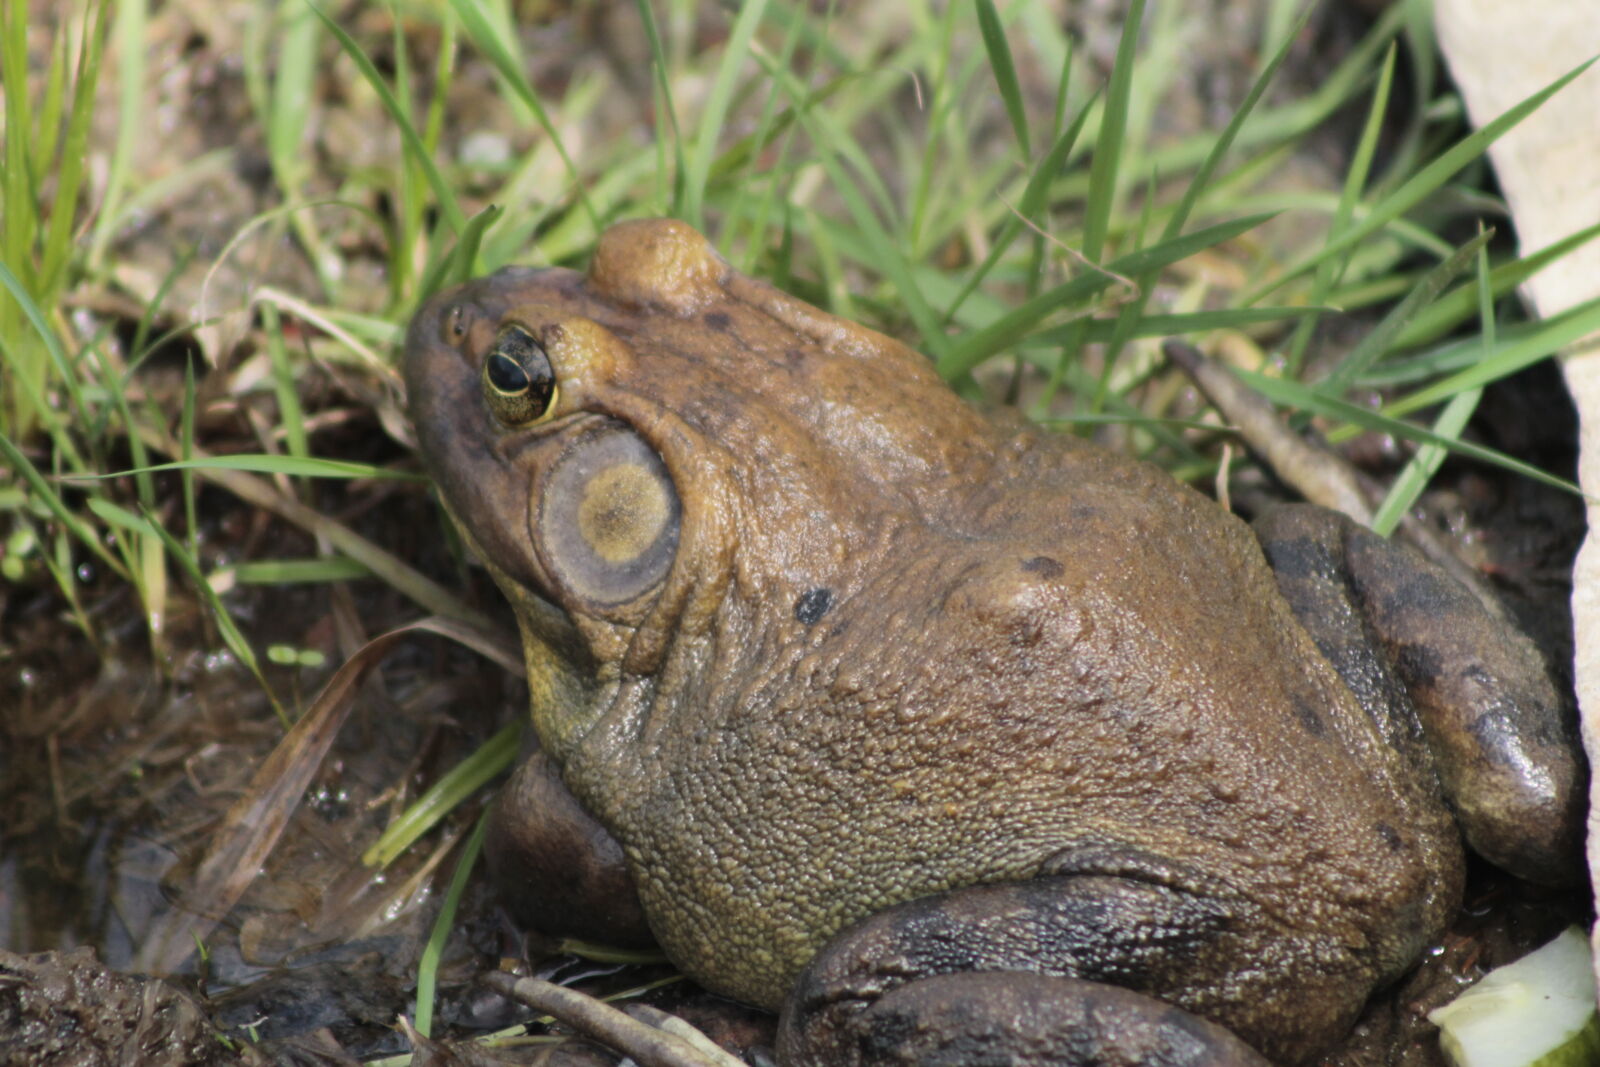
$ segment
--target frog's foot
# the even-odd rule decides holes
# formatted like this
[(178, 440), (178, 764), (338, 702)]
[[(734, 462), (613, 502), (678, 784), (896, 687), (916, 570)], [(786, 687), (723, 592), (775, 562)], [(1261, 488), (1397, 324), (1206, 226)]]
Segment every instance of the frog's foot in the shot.
[(808, 1027), (783, 1048), (784, 1063), (828, 1065), (914, 1065), (1000, 1063), (1024, 1065), (1115, 1065), (1154, 1064), (1166, 1067), (1266, 1067), (1267, 1061), (1224, 1028), (1157, 999), (1114, 986), (1081, 980), (1018, 972), (980, 972), (931, 976), (899, 987), (848, 1015), (840, 1026), (826, 1022)]
[(1383, 538), (1332, 511), (1309, 505), (1288, 505), (1270, 509), (1253, 524), (1284, 595), (1302, 623), (1391, 742), (1409, 753), (1423, 740), (1466, 840), (1476, 852), (1515, 875), (1546, 884), (1564, 884), (1577, 879), (1586, 769), (1578, 746), (1573, 708), (1558, 695), (1534, 646), (1526, 637), (1493, 617), (1471, 592), (1408, 547)]
[(968, 888), (908, 902), (878, 913), (833, 939), (803, 973), (782, 1012), (778, 1042), (779, 1060), (790, 1067), (864, 1067), (868, 1065), (1001, 1063), (1024, 1065), (1106, 1064), (1239, 1065), (1262, 1067), (1269, 1061), (1223, 1026), (1184, 1009), (1190, 1006), (1251, 1027), (1267, 1052), (1290, 1060), (1330, 1039), (1353, 1019), (1363, 990), (1292, 1008), (1270, 986), (1281, 961), (1260, 959), (1237, 933), (1263, 917), (1240, 915), (1225, 901), (1140, 880), (1100, 875), (1047, 875), (1024, 882)]

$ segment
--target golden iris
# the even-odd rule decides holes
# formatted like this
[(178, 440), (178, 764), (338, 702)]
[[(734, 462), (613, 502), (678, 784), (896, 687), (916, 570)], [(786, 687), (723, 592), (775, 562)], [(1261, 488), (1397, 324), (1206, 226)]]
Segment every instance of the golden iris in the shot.
[(509, 427), (520, 427), (538, 422), (553, 410), (558, 392), (555, 374), (547, 353), (532, 332), (520, 325), (510, 324), (500, 330), (483, 363), (482, 377), (486, 401), (496, 418)]

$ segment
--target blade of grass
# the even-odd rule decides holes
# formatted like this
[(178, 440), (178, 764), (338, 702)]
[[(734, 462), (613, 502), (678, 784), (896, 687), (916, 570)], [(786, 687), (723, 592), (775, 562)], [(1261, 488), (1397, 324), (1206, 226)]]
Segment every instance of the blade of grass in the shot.
[[(492, 630), (495, 624), (488, 617), (472, 608), (449, 590), (418, 572), (395, 556), (343, 525), (283, 494), (266, 481), (244, 471), (210, 468), (204, 462), (214, 457), (197, 454), (193, 468), (205, 478), (249, 503), (262, 508), (322, 539), (339, 552), (364, 564), (378, 577), (423, 608), (435, 614), (461, 620), (480, 630)], [(170, 455), (178, 452), (177, 446), (147, 426), (139, 429), (149, 446)], [(299, 463), (287, 457), (271, 457), (281, 462)]]
[(88, 351), (94, 355), (101, 366), (101, 380), (117, 383), (108, 390), (111, 400), (109, 407), (115, 410), (124, 427), (131, 459), (135, 465), (134, 478), (139, 502), (145, 509), (153, 509), (156, 504), (156, 492), (153, 479), (147, 472), (137, 471), (138, 467), (147, 466), (148, 454), (142, 441), (138, 440), (134, 430), (134, 418), (128, 402), (128, 382), (126, 376), (119, 382), (109, 360), (97, 340), (89, 342)]
[[(27, 514), (15, 517), (12, 538), (21, 534), (41, 547), (36, 555), (48, 572), (69, 608), (71, 616), (98, 656), (103, 657), (106, 651), (93, 627), (79, 595), (70, 552), (71, 537), (64, 531), (58, 529), (54, 542), (55, 552), (48, 550), (40, 539), (40, 533)], [(12, 581), (15, 577), (6, 571), (7, 565), (20, 562), (12, 552), (14, 541), (9, 537), (6, 544), (7, 554), (0, 562), (0, 576)]]
[(1329, 240), (1319, 249), (1286, 268), (1279, 277), (1252, 290), (1242, 300), (1243, 304), (1253, 303), (1363, 240), (1414, 208), (1470, 162), (1480, 157), (1493, 142), (1589, 68), (1596, 61), (1591, 58), (1461, 140), (1376, 204), (1365, 218)]
[[(848, 133), (838, 128), (825, 113), (806, 109), (799, 115), (817, 149), (818, 159), (865, 240), (871, 259), (869, 265), (889, 281), (917, 329), (924, 349), (937, 360), (949, 344), (936, 316), (916, 282), (902, 243), (888, 233), (852, 175), (856, 174), (878, 194), (882, 203), (893, 204), (876, 173), (876, 169)], [(755, 53), (766, 70), (780, 79), (798, 106), (808, 95), (791, 73), (778, 68), (759, 52)], [(852, 163), (850, 172), (843, 167), (846, 158)]]
[(1382, 318), (1321, 382), (1326, 391), (1341, 394), (1391, 347), (1394, 340), (1410, 321), (1437, 298), (1456, 276), (1466, 269), (1483, 250), (1495, 232), (1492, 228), (1483, 230), (1444, 261), (1427, 272), (1412, 288), (1403, 299), (1388, 311)]
[(0, 267), (6, 268), (6, 283), (13, 296), (0, 293), (0, 338), (4, 339), (9, 372), (2, 397), (6, 409), (0, 415), (0, 431), (9, 428), (22, 440), (27, 440), (44, 414), (42, 403), (46, 373), (44, 352), (27, 337), (21, 335), (18, 305), (25, 297), (15, 275), (31, 276), (31, 255), (38, 218), (33, 195), (32, 173), (35, 165), (30, 161), (30, 97), (28, 53), (27, 3), (10, 0), (1, 9), (4, 39), (0, 43), (0, 81), (4, 86), (5, 137), (4, 142), (4, 167), (0, 182), (6, 209), (0, 217)]
[(39, 292), (54, 293), (65, 282), (65, 271), (74, 247), (73, 233), (77, 218), (77, 205), (89, 155), (88, 144), (103, 51), (107, 2), (95, 4), (93, 26), (86, 24), (80, 44), (67, 127), (56, 172), (56, 191), (48, 230), (44, 243), (39, 273)]
[(453, 232), (459, 235), (465, 227), (465, 217), (452, 188), (444, 179), (432, 160), (431, 154), (409, 120), (408, 110), (400, 105), (384, 78), (356, 41), (315, 3), (306, 0), (307, 6), (333, 35), (375, 93), (395, 123), (408, 156), (421, 168), (442, 214)]
[(88, 501), (88, 508), (102, 521), (163, 545), (171, 556), (189, 576), (200, 598), (207, 604), (224, 642), (235, 657), (254, 677), (271, 704), (278, 719), (286, 730), (292, 726), (287, 713), (263, 674), (253, 650), (217, 594), (211, 589), (193, 556), (161, 524), (158, 516), (147, 510), (135, 514), (103, 498), (93, 497)]
[(284, 342), (281, 319), (276, 306), (269, 302), (259, 304), (263, 330), (272, 373), (273, 387), (278, 406), (278, 423), (284, 433), (284, 444), (291, 457), (303, 460), (309, 458), (309, 442), (292, 367)]
[(113, 31), (117, 56), (118, 88), (116, 135), (87, 257), (92, 269), (102, 264), (114, 230), (112, 225), (117, 216), (127, 185), (134, 138), (145, 134), (148, 128), (143, 112), (146, 69), (148, 0), (118, 0)]
[(1449, 399), (1459, 392), (1492, 382), (1554, 354), (1600, 329), (1600, 297), (1572, 309), (1576, 314), (1549, 321), (1547, 328), (1536, 331), (1510, 344), (1499, 345), (1493, 354), (1453, 375), (1386, 405), (1383, 410), (1391, 416), (1401, 416)]
[(146, 629), (157, 661), (164, 664), (168, 661), (165, 622), (168, 616), (168, 568), (162, 541), (156, 536), (140, 533), (137, 538), (138, 578), (135, 583), (145, 614)]
[(684, 176), (680, 207), (683, 219), (697, 229), (705, 229), (704, 202), (708, 177), (735, 88), (739, 69), (750, 53), (750, 42), (766, 8), (766, 0), (748, 0), (736, 7), (737, 12), (700, 119)]
[[(1481, 338), (1475, 335), (1444, 343), (1406, 358), (1387, 361), (1372, 369), (1359, 380), (1363, 385), (1380, 387), (1425, 383), (1479, 363), (1483, 358)], [(1534, 336), (1576, 316), (1569, 312), (1543, 319), (1497, 326), (1498, 347), (1503, 348), (1515, 342)], [(1580, 315), (1586, 310), (1581, 304), (1576, 313)]]
[(96, 556), (117, 576), (125, 581), (132, 581), (132, 575), (104, 546), (96, 532), (82, 521), (65, 503), (50, 483), (6, 434), (0, 434), (0, 456), (5, 459), (7, 467), (27, 484), (34, 496), (65, 529)]
[(145, 306), (134, 331), (133, 338), (127, 349), (130, 354), (129, 369), (138, 366), (165, 343), (179, 336), (188, 334), (201, 324), (181, 323), (157, 338), (155, 344), (150, 344), (150, 333), (175, 284), (188, 268), (198, 251), (198, 247), (192, 245), (181, 250), (175, 259), (172, 266), (163, 277), (156, 291)]
[[(1089, 175), (1084, 214), (1081, 254), (1090, 264), (1102, 264), (1111, 216), (1120, 196), (1122, 157), (1128, 126), (1138, 44), (1145, 6), (1144, 0), (1130, 2), (1108, 84)], [(1068, 338), (1063, 344), (1057, 365), (1052, 371), (1045, 392), (1036, 406), (1040, 411), (1048, 406), (1065, 374), (1066, 364), (1080, 353), (1087, 324), (1081, 321), (1068, 326)], [(1114, 361), (1107, 360), (1090, 403), (1097, 412), (1105, 403)], [(1133, 282), (1133, 296), (1137, 299), (1138, 285)]]
[(904, 242), (913, 261), (924, 257), (927, 246), (927, 230), (936, 193), (955, 183), (956, 175), (939, 154), (945, 140), (940, 136), (954, 112), (965, 78), (957, 69), (953, 54), (957, 23), (962, 9), (956, 2), (945, 5), (936, 27), (930, 26), (921, 35), (929, 38), (934, 45), (929, 51), (928, 83), (931, 89), (931, 99), (925, 99), (921, 78), (914, 82), (916, 103), (925, 112), (929, 135), (925, 137), (918, 165), (905, 169), (913, 178), (908, 206), (900, 210), (904, 221)]
[(29, 154), (32, 162), (29, 179), (33, 188), (39, 188), (45, 177), (42, 168), (54, 159), (65, 103), (67, 71), (73, 67), (72, 52), (73, 28), (72, 19), (63, 19), (57, 30), (56, 37), (50, 44), (50, 57), (44, 72), (41, 97), (32, 108), (31, 125), (27, 130), (30, 145)]
[(453, 10), (475, 45), (491, 63), (517, 96), (529, 109), (547, 136), (569, 174), (574, 195), (597, 235), (602, 226), (601, 219), (590, 201), (583, 176), (571, 158), (558, 131), (528, 80), (522, 66), (514, 59), (492, 27), (478, 3), (473, 0), (450, 0)]
[[(1373, 514), (1372, 529), (1383, 536), (1389, 536), (1400, 524), (1446, 457), (1447, 451), (1443, 445), (1429, 443), (1421, 446), (1395, 479), (1383, 501)], [(1459, 392), (1445, 406), (1434, 422), (1432, 432), (1441, 438), (1456, 441), (1477, 408), (1484, 390), (1480, 387)]]
[(672, 202), (683, 203), (687, 166), (682, 133), (668, 73), (667, 56), (652, 4), (647, 0), (636, 0), (636, 8), (639, 14), (651, 55), (657, 110), (662, 120), (661, 127), (667, 130), (674, 160), (672, 187)]
[[(1393, 436), (1420, 444), (1434, 444), (1456, 454), (1495, 466), (1568, 492), (1581, 493), (1580, 489), (1572, 483), (1498, 451), (1466, 441), (1452, 439), (1383, 412), (1379, 412), (1320, 393), (1316, 389), (1288, 380), (1234, 368), (1233, 373), (1254, 390), (1273, 403), (1297, 411), (1307, 411), (1346, 423), (1359, 429)], [(1335, 434), (1329, 433), (1329, 440), (1335, 440)]]
[[(1199, 198), (1230, 149), (1276, 73), (1289, 54), (1296, 38), (1309, 19), (1313, 8), (1308, 4), (1285, 35), (1277, 50), (1258, 73), (1246, 95), (1185, 189), (1163, 230), (1163, 240), (1171, 240), (1181, 234)], [(1103, 407), (1110, 373), (1123, 346), (1134, 337), (1147, 335), (1140, 324), (1159, 271), (1147, 271), (1137, 278), (1133, 297), (1118, 315), (1116, 326), (1104, 340), (1108, 347), (1106, 370), (1092, 405), (1096, 412)], [(1064, 353), (1089, 340), (1089, 329), (1080, 327), (1063, 335), (1061, 341)], [(1052, 372), (1050, 394), (1060, 379), (1060, 365)], [(1154, 200), (1153, 196), (1146, 200), (1147, 209)], [(1317, 305), (1320, 301), (1311, 299), (1310, 304)]]
[[(1427, 343), (1452, 330), (1478, 307), (1479, 285), (1474, 282), (1456, 288), (1422, 311), (1395, 338), (1391, 347), (1395, 349), (1408, 348)], [(1511, 292), (1529, 277), (1547, 265), (1600, 235), (1600, 223), (1596, 223), (1527, 256), (1495, 267), (1489, 273), (1488, 284), (1491, 297), (1497, 299)]]
[[(318, 69), (318, 46), (321, 29), (312, 6), (295, 9), (281, 8), (278, 16), (285, 21), (272, 44), (275, 63), (268, 95), (268, 110), (263, 116), (268, 156), (285, 202), (298, 202), (310, 171), (310, 160), (302, 148), (310, 119), (313, 96), (313, 85)], [(293, 211), (286, 216), (317, 275), (322, 291), (330, 297), (337, 292), (338, 267), (310, 213)]]
[(235, 585), (275, 585), (334, 582), (371, 577), (372, 571), (358, 561), (342, 556), (329, 556), (306, 559), (280, 559), (248, 562), (220, 568), (212, 572), (207, 581), (220, 593)]
[[(768, 232), (777, 224), (780, 184), (777, 180), (728, 181), (735, 174), (744, 173), (754, 177), (763, 175), (759, 155), (769, 144), (779, 146), (767, 174), (785, 173), (791, 166), (791, 151), (795, 143), (795, 108), (784, 106), (781, 87), (771, 79), (754, 130), (719, 154), (709, 179), (715, 184), (732, 186), (733, 194), (726, 210), (723, 242), (729, 248), (745, 247), (748, 251), (739, 266), (747, 272), (759, 272), (758, 258), (769, 246)], [(775, 61), (780, 68), (792, 69), (803, 34), (803, 22), (790, 19)], [(836, 78), (817, 91), (827, 95), (844, 78)], [(749, 233), (742, 243), (739, 238), (739, 224), (743, 221)], [(681, 145), (674, 145), (679, 151), (679, 175), (682, 171)], [(681, 196), (681, 181), (674, 189), (675, 199)]]
[[(1329, 224), (1329, 235), (1336, 235), (1348, 227), (1361, 193), (1366, 186), (1379, 136), (1383, 129), (1383, 118), (1387, 111), (1396, 60), (1396, 49), (1392, 43), (1387, 51), (1369, 107), (1366, 121), (1349, 166), (1335, 213)], [(1325, 261), (1318, 268), (1306, 302), (1315, 305), (1326, 304), (1329, 294), (1342, 278), (1349, 263), (1349, 256)], [(1285, 349), (1287, 366), (1297, 369), (1302, 365), (1305, 350), (1318, 321), (1315, 316), (1301, 321)]]
[(1107, 89), (1104, 108), (1089, 175), (1089, 191), (1084, 210), (1082, 253), (1090, 262), (1098, 262), (1102, 257), (1110, 219), (1118, 195), (1119, 167), (1127, 121), (1140, 27), (1145, 9), (1145, 0), (1133, 0), (1128, 6), (1123, 29)]
[(421, 475), (363, 463), (308, 456), (240, 453), (187, 459), (133, 468), (110, 473), (73, 475), (67, 481), (92, 481), (174, 470), (220, 471), (227, 470), (274, 474), (287, 476), (350, 479), (396, 480), (426, 483), (427, 479)]
[(1116, 283), (1119, 279), (1158, 269), (1202, 250), (1227, 241), (1261, 224), (1272, 215), (1256, 215), (1221, 223), (1132, 253), (1108, 264), (1102, 272), (1086, 273), (1033, 298), (981, 329), (963, 336), (950, 345), (944, 357), (936, 361), (939, 372), (947, 380), (969, 371), (980, 362), (1022, 340), (1029, 330), (1052, 314), (1071, 307)]
[[(1398, 526), (1447, 456), (1444, 448), (1429, 444), (1422, 446), (1402, 471), (1374, 516), (1373, 529), (1386, 537)], [(1490, 272), (1486, 247), (1481, 241), (1478, 246), (1476, 284), (1482, 348), (1485, 358), (1490, 358), (1496, 342), (1496, 328)], [(1483, 387), (1465, 389), (1449, 401), (1434, 423), (1434, 433), (1457, 440), (1482, 398)]]
[[(1325, 309), (1296, 306), (1284, 306), (1148, 315), (1138, 318), (1125, 339), (1177, 336), (1221, 330), (1242, 330), (1254, 326), (1290, 321)], [(1090, 343), (1108, 343), (1119, 328), (1122, 320), (1092, 319), (1082, 331), (1084, 340)], [(1019, 342), (1023, 348), (1044, 347), (1055, 348), (1066, 341), (1070, 327), (1045, 329)]]
[[(192, 463), (194, 452), (196, 398), (193, 360), (185, 360), (183, 402), (179, 431), (180, 461)], [(186, 546), (190, 554), (198, 558), (199, 528), (195, 479), (192, 469), (185, 468), (180, 471), (180, 482), (185, 518)]]
[(1209, 185), (1212, 177), (1234, 144), (1277, 72), (1288, 57), (1296, 40), (1315, 9), (1315, 4), (1307, 3), (1300, 15), (1289, 28), (1278, 48), (1256, 76), (1245, 96), (1199, 166), (1194, 176), (1187, 184), (1178, 204), (1163, 230), (1163, 239), (1172, 239), (1180, 234), (1200, 196)]
[(1024, 159), (1032, 155), (1027, 119), (1014, 61), (997, 11), (992, 0), (974, 0), (981, 35), (997, 87)]
[(369, 867), (385, 868), (401, 855), (415, 842), (468, 797), (512, 765), (517, 757), (524, 724), (519, 720), (506, 725), (468, 757), (457, 764), (402, 813), (362, 855), (362, 862)]
[[(0, 282), (12, 297), (11, 307), (19, 311), (32, 327), (56, 371), (59, 383), (67, 394), (72, 408), (79, 418), (85, 418), (90, 409), (84, 400), (78, 374), (68, 360), (56, 334), (48, 325), (42, 312), (27, 289), (4, 262), (0, 262)], [(52, 436), (70, 467), (78, 471), (85, 468), (83, 458), (71, 434), (63, 432)], [(14, 346), (26, 340), (13, 334), (0, 339), (0, 346), (13, 356), (10, 361), (12, 372), (20, 378), (24, 369), (17, 361)], [(29, 399), (39, 418), (49, 418), (51, 410), (37, 393)], [(30, 377), (17, 384), (36, 390), (43, 384), (36, 377)]]
[(472, 871), (480, 854), (491, 813), (486, 809), (478, 818), (470, 835), (462, 847), (448, 887), (442, 899), (439, 910), (418, 963), (416, 985), (415, 1030), (424, 1037), (430, 1037), (434, 1005), (438, 966), (451, 933), (455, 928), (455, 917)]
[(483, 238), (489, 227), (502, 217), (503, 209), (498, 205), (490, 205), (472, 216), (449, 251), (428, 268), (418, 291), (418, 301), (424, 299), (446, 286), (460, 284), (474, 275)]
[(1025, 220), (1037, 220), (1053, 182), (1063, 168), (1078, 139), (1096, 97), (1092, 97), (1080, 109), (1067, 129), (1057, 138), (1047, 155), (1033, 171), (1016, 211), (1010, 215), (982, 263), (969, 277), (945, 311), (943, 321), (947, 324), (952, 322), (967, 298), (989, 274), (1007, 251), (1023, 228)]

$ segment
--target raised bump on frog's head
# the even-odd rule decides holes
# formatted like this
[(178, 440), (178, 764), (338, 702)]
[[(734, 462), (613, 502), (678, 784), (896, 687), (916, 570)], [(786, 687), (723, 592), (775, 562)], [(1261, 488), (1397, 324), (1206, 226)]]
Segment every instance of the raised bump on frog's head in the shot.
[(589, 270), (589, 281), (611, 299), (634, 306), (659, 308), (684, 318), (722, 297), (721, 283), (728, 267), (702, 235), (682, 222), (670, 219), (645, 219), (620, 223), (610, 228), (601, 237)]

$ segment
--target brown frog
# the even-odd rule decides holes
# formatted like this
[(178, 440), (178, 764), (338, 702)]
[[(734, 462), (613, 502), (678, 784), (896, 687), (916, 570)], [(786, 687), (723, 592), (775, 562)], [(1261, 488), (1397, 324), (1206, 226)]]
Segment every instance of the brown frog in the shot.
[(551, 927), (615, 941), (653, 940), (687, 973), (716, 992), (780, 1011), (782, 1063), (1299, 1063), (1340, 1037), (1372, 991), (1405, 971), (1458, 907), (1462, 841), (1518, 875), (1551, 883), (1574, 877), (1582, 771), (1570, 719), (1527, 640), (1505, 631), (1468, 592), (1417, 556), (1319, 508), (1282, 507), (1250, 527), (1156, 468), (1070, 437), (987, 419), (951, 392), (919, 353), (731, 270), (689, 226), (658, 219), (618, 224), (603, 235), (588, 273), (510, 268), (432, 298), (408, 332), (406, 372), (421, 448), (450, 513), (513, 604), (521, 625), (541, 748), (502, 798), (494, 847)]

